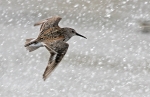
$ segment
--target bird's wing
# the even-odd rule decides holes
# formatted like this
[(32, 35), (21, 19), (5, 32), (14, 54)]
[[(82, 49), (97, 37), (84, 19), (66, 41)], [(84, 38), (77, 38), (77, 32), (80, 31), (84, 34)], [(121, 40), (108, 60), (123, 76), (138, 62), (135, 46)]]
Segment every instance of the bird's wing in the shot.
[(46, 19), (42, 20), (38, 22), (35, 23), (34, 26), (38, 26), (48, 21), (49, 20)]
[(66, 53), (68, 49), (69, 46), (70, 45), (64, 42), (60, 41), (52, 45), (48, 45), (46, 44), (45, 46), (47, 49), (51, 54), (50, 58), (49, 59), (48, 64), (44, 72), (43, 76), (44, 82), (50, 74), (52, 72), (62, 59)]
[(44, 20), (38, 22), (33, 25), (36, 26), (41, 25), (40, 30), (41, 31), (45, 29), (48, 29), (52, 27), (59, 27), (58, 24), (62, 18), (58, 16), (53, 16), (55, 17), (48, 18)]

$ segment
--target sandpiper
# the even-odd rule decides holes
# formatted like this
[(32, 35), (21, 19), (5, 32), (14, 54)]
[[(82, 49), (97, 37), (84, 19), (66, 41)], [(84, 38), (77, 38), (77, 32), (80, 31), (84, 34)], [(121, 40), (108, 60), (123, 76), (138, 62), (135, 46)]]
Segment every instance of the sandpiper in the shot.
[(69, 45), (70, 44), (66, 43), (71, 37), (77, 35), (75, 36), (80, 36), (84, 38), (86, 38), (86, 37), (82, 35), (77, 33), (74, 29), (66, 27), (65, 28), (55, 27), (51, 27), (47, 29), (43, 29), (40, 33), (39, 36), (35, 39), (26, 39), (25, 47), (31, 52), (32, 51), (33, 51), (38, 48), (43, 46), (47, 48), (46, 49), (50, 52), (50, 56), (51, 55), (49, 59), (48, 64), (44, 72), (43, 76), (44, 82), (50, 74), (59, 63), (62, 59), (66, 53), (69, 46)]

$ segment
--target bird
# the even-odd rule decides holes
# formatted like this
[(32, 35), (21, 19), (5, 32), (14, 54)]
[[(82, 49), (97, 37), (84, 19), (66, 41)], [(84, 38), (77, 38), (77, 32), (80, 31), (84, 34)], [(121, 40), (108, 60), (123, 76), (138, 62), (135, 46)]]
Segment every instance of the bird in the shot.
[(26, 39), (25, 45), (24, 45), (27, 49), (30, 52), (35, 50), (35, 48), (40, 47), (44, 47), (49, 51), (50, 55), (48, 62), (48, 64), (44, 72), (43, 76), (43, 80), (45, 81), (51, 73), (56, 67), (60, 62), (66, 53), (68, 49), (69, 45), (67, 42), (71, 37), (75, 36), (79, 36), (84, 38), (87, 39), (86, 37), (78, 33), (72, 28), (66, 27), (62, 28), (58, 27), (51, 27), (47, 29), (43, 29), (40, 33), (36, 39)]
[(49, 18), (48, 18), (41, 21), (35, 23), (34, 26), (38, 26), (41, 25), (40, 30), (41, 31), (45, 29), (48, 29), (52, 27), (56, 27), (60, 28), (58, 24), (62, 18), (59, 16), (54, 16)]
[(144, 20), (146, 21), (139, 21), (140, 27), (142, 32), (145, 33), (149, 33), (150, 31), (150, 21), (146, 20), (148, 21)]

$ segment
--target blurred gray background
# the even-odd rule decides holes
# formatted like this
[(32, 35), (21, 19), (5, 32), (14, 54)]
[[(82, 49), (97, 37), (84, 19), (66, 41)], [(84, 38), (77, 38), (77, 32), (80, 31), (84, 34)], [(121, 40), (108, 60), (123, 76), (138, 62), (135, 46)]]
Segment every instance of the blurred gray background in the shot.
[[(142, 33), (140, 25), (141, 21), (150, 21), (150, 0), (0, 0), (0, 75), (0, 97), (150, 97), (150, 33)], [(24, 47), (25, 39), (35, 37), (39, 34), (39, 27), (34, 27), (33, 24), (38, 21), (55, 15), (61, 16), (63, 20), (59, 23), (61, 27), (72, 27), (79, 33), (87, 37), (87, 40), (76, 36), (68, 41), (70, 45), (66, 55), (58, 66), (47, 80), (43, 82), (42, 76), (47, 64), (49, 56), (49, 52), (45, 48), (41, 48), (33, 52), (29, 53)]]

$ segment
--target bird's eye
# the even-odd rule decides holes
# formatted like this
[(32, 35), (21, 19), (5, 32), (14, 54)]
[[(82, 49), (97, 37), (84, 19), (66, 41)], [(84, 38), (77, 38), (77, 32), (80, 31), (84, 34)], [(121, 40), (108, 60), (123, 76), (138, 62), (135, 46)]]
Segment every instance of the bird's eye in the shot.
[(73, 33), (74, 33), (73, 29), (72, 32)]

